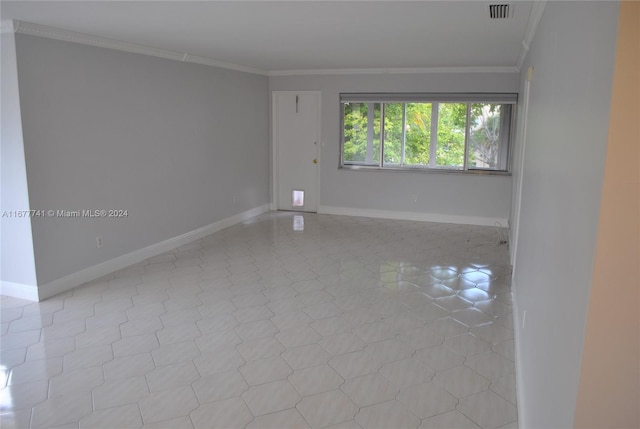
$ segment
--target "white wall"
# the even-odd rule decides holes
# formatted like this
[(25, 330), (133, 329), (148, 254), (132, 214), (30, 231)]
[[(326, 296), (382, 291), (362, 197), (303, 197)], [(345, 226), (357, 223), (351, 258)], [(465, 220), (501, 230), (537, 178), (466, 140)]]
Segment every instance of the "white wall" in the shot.
[(10, 293), (18, 296), (29, 297), (29, 290), (37, 284), (30, 217), (16, 217), (12, 212), (19, 210), (29, 210), (28, 190), (21, 120), (16, 61), (15, 38), (13, 33), (1, 34), (1, 109), (0, 113), (1, 123), (1, 143), (0, 147), (1, 189), (0, 212), (11, 212), (1, 218), (1, 257), (0, 268), (3, 293)]
[(524, 81), (528, 66), (535, 67), (531, 89), (523, 173), (522, 204), (518, 229), (518, 245), (513, 282), (517, 321), (515, 326), (519, 376), (518, 381), (521, 428), (566, 428), (572, 426), (578, 388), (579, 372), (594, 256), (607, 136), (618, 14), (618, 2), (548, 2), (520, 78)]
[[(31, 208), (48, 210), (117, 209), (128, 210), (129, 217), (117, 219), (33, 219), (33, 232), (38, 282), (42, 285), (95, 265), (197, 229), (269, 203), (269, 109), (267, 77), (19, 34), (16, 40), (26, 164)], [(104, 248), (96, 248), (96, 236), (103, 236)]]
[[(298, 90), (322, 91), (322, 104), (320, 186), (320, 211), (359, 214), (407, 217), (417, 219), (486, 224), (492, 225), (498, 219), (506, 227), (506, 220), (509, 216), (511, 196), (511, 177), (388, 171), (356, 171), (338, 168), (340, 156), (340, 140), (339, 93), (344, 92), (518, 92), (518, 75), (511, 73), (434, 73), (424, 74), (273, 76), (269, 79), (271, 91)], [(418, 194), (417, 204), (411, 201), (411, 194)]]

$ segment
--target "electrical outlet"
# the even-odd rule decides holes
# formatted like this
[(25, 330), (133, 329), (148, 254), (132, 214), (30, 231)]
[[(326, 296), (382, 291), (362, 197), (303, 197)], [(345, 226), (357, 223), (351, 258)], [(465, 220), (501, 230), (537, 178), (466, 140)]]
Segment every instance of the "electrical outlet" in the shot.
[(522, 328), (524, 331), (525, 326), (526, 316), (527, 311), (525, 310), (523, 311), (522, 324)]
[(96, 239), (97, 248), (102, 248), (103, 246), (103, 238), (101, 236), (97, 236)]
[(412, 194), (411, 198), (411, 202), (413, 203), (417, 203), (418, 198), (417, 194)]

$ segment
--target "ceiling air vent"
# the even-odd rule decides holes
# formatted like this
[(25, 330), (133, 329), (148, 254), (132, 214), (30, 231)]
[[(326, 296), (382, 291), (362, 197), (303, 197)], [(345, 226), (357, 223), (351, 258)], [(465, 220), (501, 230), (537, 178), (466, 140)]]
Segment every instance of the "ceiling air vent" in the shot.
[(489, 14), (491, 19), (505, 19), (510, 17), (511, 9), (512, 9), (511, 4), (489, 4)]

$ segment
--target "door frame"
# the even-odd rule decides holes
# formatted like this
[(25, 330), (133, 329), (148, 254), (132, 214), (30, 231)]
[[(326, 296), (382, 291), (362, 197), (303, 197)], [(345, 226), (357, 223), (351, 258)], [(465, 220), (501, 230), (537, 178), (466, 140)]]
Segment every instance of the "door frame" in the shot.
[(322, 141), (321, 136), (321, 110), (322, 104), (321, 91), (293, 91), (287, 90), (285, 91), (272, 91), (271, 95), (272, 101), (271, 105), (272, 119), (272, 137), (271, 141), (272, 157), (271, 196), (271, 210), (279, 210), (278, 203), (278, 187), (280, 166), (279, 165), (279, 149), (278, 110), (277, 106), (278, 100), (281, 95), (293, 95), (312, 94), (317, 96), (317, 118), (316, 122), (317, 126), (316, 133), (318, 141), (317, 148), (317, 156), (318, 162), (315, 176), (315, 184), (316, 202), (315, 207), (311, 207), (309, 211), (317, 214), (320, 203), (320, 174)]
[(513, 179), (514, 192), (512, 193), (513, 203), (512, 208), (513, 212), (510, 217), (509, 231), (510, 233), (510, 241), (509, 245), (510, 253), (510, 260), (512, 267), (512, 273), (515, 273), (518, 247), (518, 241), (520, 226), (520, 218), (522, 202), (522, 194), (524, 178), (524, 171), (525, 153), (527, 138), (527, 127), (531, 88), (533, 77), (533, 67), (529, 67), (524, 84), (524, 94), (522, 100), (522, 113), (519, 119), (519, 136), (516, 142), (520, 147), (515, 160), (515, 173)]

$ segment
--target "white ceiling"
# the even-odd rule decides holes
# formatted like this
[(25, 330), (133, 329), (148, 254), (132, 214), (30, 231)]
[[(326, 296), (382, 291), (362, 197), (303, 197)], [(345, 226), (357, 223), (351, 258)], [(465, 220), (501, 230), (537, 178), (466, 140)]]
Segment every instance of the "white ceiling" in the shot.
[(14, 19), (104, 37), (120, 41), (200, 56), (265, 71), (390, 68), (476, 67), (517, 67), (533, 1), (512, 1), (513, 17), (503, 20), (490, 20), (488, 13), (488, 1), (290, 1), (114, 1), (4, 1), (0, 3), (1, 20)]

